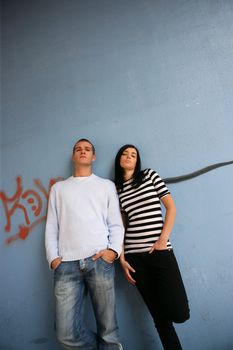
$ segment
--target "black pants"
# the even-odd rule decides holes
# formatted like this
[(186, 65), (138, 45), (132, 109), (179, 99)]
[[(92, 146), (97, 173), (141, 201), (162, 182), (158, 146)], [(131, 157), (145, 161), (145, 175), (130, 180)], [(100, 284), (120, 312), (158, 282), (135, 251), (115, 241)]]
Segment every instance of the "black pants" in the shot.
[(173, 322), (180, 323), (185, 322), (189, 317), (189, 309), (187, 297), (182, 279), (175, 256), (172, 250), (157, 250), (150, 254), (149, 253), (127, 254), (126, 259), (136, 271), (133, 276), (136, 281), (136, 286), (148, 308), (153, 319), (162, 343), (165, 350), (178, 350), (182, 349), (181, 345), (173, 325)]

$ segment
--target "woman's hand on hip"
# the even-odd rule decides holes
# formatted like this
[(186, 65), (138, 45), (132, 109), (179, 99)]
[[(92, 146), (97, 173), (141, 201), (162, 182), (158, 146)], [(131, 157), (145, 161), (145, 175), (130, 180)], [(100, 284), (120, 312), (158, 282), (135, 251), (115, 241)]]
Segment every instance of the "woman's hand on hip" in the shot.
[(151, 248), (149, 252), (150, 253), (151, 253), (155, 250), (163, 250), (167, 249), (167, 240), (162, 240), (164, 239), (159, 238), (154, 244)]

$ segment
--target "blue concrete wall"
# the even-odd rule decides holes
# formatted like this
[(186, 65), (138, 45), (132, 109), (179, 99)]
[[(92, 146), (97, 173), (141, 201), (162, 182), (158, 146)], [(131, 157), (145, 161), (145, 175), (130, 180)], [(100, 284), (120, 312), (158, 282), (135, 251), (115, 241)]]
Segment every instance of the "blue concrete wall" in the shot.
[[(114, 154), (123, 143), (134, 142), (141, 151), (144, 167), (153, 167), (164, 177), (183, 175), (213, 163), (232, 160), (233, 110), (233, 1), (183, 0), (116, 0), (3, 1), (2, 68), (2, 125), (1, 152), (2, 156), (1, 189), (6, 196), (0, 200), (1, 219), (0, 250), (0, 350), (59, 350), (53, 331), (53, 289), (52, 275), (47, 266), (43, 243), (46, 194), (50, 179), (58, 176), (67, 177), (71, 172), (71, 148), (78, 137), (86, 137), (92, 139), (97, 149), (96, 173), (105, 177), (112, 177)], [(232, 294), (233, 290), (233, 242), (232, 233), (233, 211), (233, 166), (227, 166), (188, 181), (170, 185), (178, 210), (176, 223), (171, 239), (183, 276), (190, 302), (191, 320), (176, 327), (185, 350), (229, 350), (233, 348), (232, 324), (233, 320)], [(159, 340), (147, 311), (135, 289), (126, 283), (118, 266), (117, 271), (117, 306), (121, 337), (126, 350), (161, 349)], [(40, 197), (40, 213), (36, 213), (35, 205)], [(17, 192), (16, 179), (17, 175), (19, 183)], [(26, 213), (30, 223), (26, 224)], [(30, 226), (30, 232), (24, 230)]]

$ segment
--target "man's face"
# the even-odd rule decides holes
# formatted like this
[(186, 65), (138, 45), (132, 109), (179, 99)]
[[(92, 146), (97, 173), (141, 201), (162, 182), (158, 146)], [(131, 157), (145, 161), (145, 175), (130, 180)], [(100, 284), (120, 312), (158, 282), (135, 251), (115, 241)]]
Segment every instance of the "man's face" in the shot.
[(96, 158), (95, 154), (93, 153), (93, 149), (91, 144), (88, 142), (84, 141), (80, 141), (76, 143), (73, 154), (72, 159), (76, 165), (83, 165), (90, 166), (92, 163)]

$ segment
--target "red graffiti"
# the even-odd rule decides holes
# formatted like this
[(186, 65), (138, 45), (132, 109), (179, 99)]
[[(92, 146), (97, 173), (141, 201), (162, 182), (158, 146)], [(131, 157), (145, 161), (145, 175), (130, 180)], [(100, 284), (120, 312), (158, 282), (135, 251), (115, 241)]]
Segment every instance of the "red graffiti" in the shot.
[(56, 182), (63, 179), (60, 177), (52, 178), (49, 183), (48, 189), (45, 188), (39, 179), (34, 179), (33, 181), (36, 189), (23, 189), (22, 179), (19, 175), (16, 178), (16, 188), (15, 192), (13, 196), (7, 196), (4, 191), (0, 191), (0, 199), (2, 202), (6, 220), (5, 229), (4, 227), (6, 233), (10, 233), (12, 228), (12, 218), (16, 212), (16, 211), (20, 210), (23, 216), (24, 222), (18, 225), (18, 231), (14, 234), (5, 240), (6, 244), (9, 244), (18, 239), (25, 240), (33, 229), (46, 219), (46, 214), (43, 214), (43, 203), (45, 202), (47, 208), (47, 204), (49, 196), (49, 192), (52, 185)]

